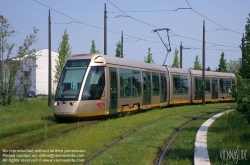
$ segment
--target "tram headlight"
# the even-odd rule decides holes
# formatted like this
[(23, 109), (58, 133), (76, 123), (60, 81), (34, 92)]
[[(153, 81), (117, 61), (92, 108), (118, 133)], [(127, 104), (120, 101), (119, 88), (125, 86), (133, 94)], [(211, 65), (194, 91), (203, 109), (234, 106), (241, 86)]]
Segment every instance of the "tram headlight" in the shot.
[(54, 106), (58, 106), (59, 104), (59, 102), (54, 102)]
[(71, 106), (75, 106), (77, 104), (74, 102), (70, 102), (69, 105)]

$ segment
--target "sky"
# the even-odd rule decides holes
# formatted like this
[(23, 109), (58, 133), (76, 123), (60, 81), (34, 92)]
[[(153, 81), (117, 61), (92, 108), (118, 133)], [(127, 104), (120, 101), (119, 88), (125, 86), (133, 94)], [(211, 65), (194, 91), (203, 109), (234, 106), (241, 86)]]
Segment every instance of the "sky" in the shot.
[[(33, 27), (38, 28), (37, 43), (31, 47), (38, 50), (48, 48), (48, 13), (50, 8), (51, 16), (51, 26), (52, 50), (58, 52), (58, 48), (61, 41), (65, 29), (69, 35), (69, 42), (72, 48), (72, 54), (85, 54), (90, 52), (91, 45), (91, 41), (94, 40), (96, 44), (96, 49), (104, 54), (104, 5), (106, 2), (107, 16), (107, 55), (111, 56), (115, 56), (116, 43), (121, 40), (121, 33), (123, 30), (123, 51), (126, 59), (134, 60), (143, 62), (148, 53), (150, 47), (153, 54), (153, 59), (155, 64), (162, 65), (166, 55), (167, 51), (157, 34), (152, 32), (153, 29), (169, 28), (170, 44), (172, 50), (168, 56), (167, 65), (172, 65), (174, 56), (175, 49), (180, 49), (181, 41), (184, 48), (183, 51), (183, 68), (193, 67), (196, 54), (202, 63), (202, 56), (203, 23), (205, 20), (205, 50), (206, 62), (205, 67), (209, 67), (213, 70), (218, 66), (221, 53), (224, 52), (226, 61), (241, 59), (241, 52), (240, 48), (242, 36), (245, 31), (245, 27), (250, 9), (250, 0), (208, 0), (204, 1), (198, 0), (125, 0), (121, 1), (109, 0), (1, 0), (0, 5), (0, 12), (12, 25), (19, 33), (9, 40), (18, 44), (22, 43), (26, 36), (32, 32)], [(167, 31), (158, 31), (165, 44), (168, 44), (167, 35)]]

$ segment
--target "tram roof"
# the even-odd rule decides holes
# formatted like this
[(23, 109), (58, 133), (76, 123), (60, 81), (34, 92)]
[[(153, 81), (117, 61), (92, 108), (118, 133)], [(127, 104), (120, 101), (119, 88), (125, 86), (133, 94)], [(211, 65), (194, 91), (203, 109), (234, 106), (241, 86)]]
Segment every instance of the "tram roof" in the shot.
[[(217, 72), (209, 71), (205, 71), (205, 76), (208, 77), (214, 77), (212, 76), (221, 77), (229, 77), (234, 78), (236, 77), (235, 74), (231, 73)], [(202, 71), (200, 70), (190, 70), (192, 75), (202, 76)]]
[(170, 73), (181, 74), (189, 74), (189, 70), (180, 68), (174, 68), (168, 67), (168, 69)]
[(146, 63), (144, 62), (140, 62), (123, 58), (120, 58), (106, 55), (98, 54), (77, 54), (69, 57), (68, 59), (92, 59), (94, 63), (98, 63), (109, 64), (123, 66), (134, 68), (148, 69), (152, 70), (161, 71), (166, 71), (166, 66), (161, 66), (153, 64)]
[[(134, 68), (147, 69), (159, 71), (163, 71), (165, 72), (168, 67), (170, 73), (186, 74), (190, 73), (188, 69), (174, 68), (152, 64), (141, 62), (136, 61), (123, 58), (120, 58), (106, 55), (100, 54), (76, 54), (71, 56), (67, 59), (90, 59), (94, 62), (92, 63), (101, 63), (109, 65), (109, 64), (113, 65), (124, 66)], [(205, 74), (206, 77), (214, 77), (212, 76), (221, 77), (229, 77), (234, 78), (236, 77), (235, 74), (231, 73), (215, 72), (210, 71), (206, 71)], [(202, 71), (200, 70), (190, 70), (191, 74), (194, 75), (200, 76), (202, 75)]]

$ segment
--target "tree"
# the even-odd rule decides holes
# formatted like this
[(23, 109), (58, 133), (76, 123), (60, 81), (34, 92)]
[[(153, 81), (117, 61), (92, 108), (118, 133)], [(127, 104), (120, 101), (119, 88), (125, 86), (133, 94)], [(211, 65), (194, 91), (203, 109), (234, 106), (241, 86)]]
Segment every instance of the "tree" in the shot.
[[(1, 64), (0, 71), (1, 75), (0, 80), (0, 95), (3, 97), (0, 97), (2, 99), (2, 103), (4, 106), (9, 105), (12, 103), (13, 96), (16, 92), (19, 86), (23, 85), (24, 87), (25, 85), (25, 75), (19, 77), (20, 81), (20, 84), (16, 85), (15, 82), (16, 82), (17, 74), (25, 65), (27, 61), (31, 59), (35, 59), (35, 49), (31, 49), (31, 46), (37, 42), (36, 38), (38, 31), (34, 26), (33, 31), (33, 32), (27, 36), (21, 45), (19, 46), (14, 43), (11, 43), (7, 40), (15, 36), (17, 33), (11, 26), (7, 19), (3, 19), (3, 22), (0, 31), (0, 37), (2, 40), (2, 46), (1, 44), (2, 49), (1, 56), (2, 54), (4, 60), (0, 62)], [(13, 55), (12, 51), (15, 46), (18, 46), (17, 53), (15, 53), (16, 57), (14, 58), (10, 58), (10, 56), (14, 56)], [(5, 64), (3, 65), (2, 66), (2, 62)], [(6, 55), (4, 59), (4, 57), (5, 53)]]
[(218, 66), (218, 72), (227, 72), (227, 62), (224, 58), (225, 54), (224, 56), (224, 52), (222, 52), (219, 65)]
[(179, 52), (177, 48), (175, 48), (174, 57), (173, 63), (171, 67), (174, 68), (179, 68), (180, 66), (179, 57), (178, 56), (178, 52)]
[(200, 62), (199, 57), (200, 56), (196, 55), (194, 63), (194, 70), (202, 70), (202, 67)]
[(144, 61), (145, 63), (149, 63), (153, 64), (154, 62), (153, 57), (152, 59), (152, 54), (154, 53), (151, 53), (151, 49), (149, 46), (148, 51), (148, 55), (144, 57)]
[(247, 18), (247, 24), (245, 26), (245, 39), (244, 37), (245, 42), (242, 46), (241, 44), (242, 55), (243, 53), (243, 59), (241, 59), (241, 66), (239, 70), (239, 72), (242, 78), (244, 79), (247, 78), (245, 79), (250, 79), (250, 64), (249, 66), (250, 62), (250, 12), (249, 14), (249, 18)]
[(241, 62), (238, 60), (230, 60), (227, 64), (228, 72), (238, 74), (239, 72), (239, 70), (241, 66)]
[(236, 90), (238, 92), (234, 92), (237, 103), (237, 111), (238, 111), (245, 116), (249, 124), (250, 124), (250, 84), (249, 85), (250, 77), (250, 33), (250, 12), (249, 14), (249, 18), (247, 18), (247, 23), (245, 27), (245, 44), (241, 45), (242, 52), (243, 56), (243, 58), (241, 62), (241, 65), (239, 69), (239, 74), (237, 77), (237, 83)]
[(71, 47), (69, 43), (69, 34), (67, 34), (67, 30), (65, 30), (63, 35), (62, 37), (62, 41), (59, 45), (58, 51), (59, 55), (57, 60), (56, 58), (56, 64), (55, 69), (57, 69), (53, 72), (55, 72), (54, 78), (54, 82), (57, 83), (58, 81), (62, 70), (67, 58), (70, 56), (71, 52)]
[(211, 68), (208, 66), (206, 70), (207, 71), (211, 71)]
[(234, 98), (236, 98), (237, 104), (236, 110), (245, 116), (249, 124), (250, 124), (250, 91), (250, 82), (249, 84), (250, 79), (244, 79), (240, 76), (238, 74), (237, 78), (237, 82), (236, 91), (234, 89), (233, 94)]
[(117, 44), (116, 42), (116, 52), (115, 56), (121, 58), (125, 57), (124, 56), (123, 54), (122, 56), (122, 50), (121, 43), (119, 40)]
[(91, 49), (90, 50), (90, 54), (100, 54), (99, 50), (96, 50), (95, 43), (94, 39), (93, 41), (92, 39)]

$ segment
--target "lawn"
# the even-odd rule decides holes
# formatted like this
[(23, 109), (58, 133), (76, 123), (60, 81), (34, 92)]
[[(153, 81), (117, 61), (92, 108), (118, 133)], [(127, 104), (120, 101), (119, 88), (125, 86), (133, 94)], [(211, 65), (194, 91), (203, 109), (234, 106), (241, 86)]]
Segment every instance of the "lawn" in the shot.
[[(53, 114), (53, 110), (47, 106), (47, 100), (43, 99), (30, 99), (26, 102), (22, 103), (16, 103), (9, 107), (3, 107), (0, 112), (3, 117), (0, 120), (1, 127), (0, 142), (1, 149), (6, 149), (10, 150), (17, 149), (27, 149), (35, 152), (33, 160), (38, 157), (43, 161), (52, 161), (54, 165), (59, 162), (75, 160), (64, 164), (81, 164), (93, 159), (95, 155), (99, 154), (101, 151), (105, 151), (90, 164), (153, 164), (158, 156), (163, 146), (169, 139), (174, 132), (182, 125), (201, 115), (209, 115), (230, 109), (234, 103), (208, 104), (205, 106), (200, 105), (175, 107), (162, 109), (157, 109), (146, 112), (108, 120), (100, 122), (90, 121), (96, 124), (86, 124), (89, 126), (79, 123), (61, 123), (54, 119)], [(46, 154), (65, 154), (67, 150), (71, 155), (78, 156), (71, 159), (67, 157), (47, 157)], [(29, 146), (27, 142), (34, 143), (38, 143), (34, 146)], [(106, 148), (111, 146), (114, 142), (118, 142), (107, 151)], [(39, 157), (42, 153), (45, 157)], [(201, 125), (199, 122), (196, 126)], [(80, 153), (76, 153), (78, 150)], [(65, 129), (68, 131), (63, 131)]]
[[(42, 149), (47, 150), (45, 149), (53, 150), (57, 149), (64, 150), (79, 150), (81, 149), (86, 151), (84, 158), (86, 162), (90, 160), (113, 143), (120, 140), (117, 144), (102, 154), (90, 164), (153, 164), (158, 156), (164, 144), (179, 127), (185, 123), (201, 115), (220, 112), (229, 109), (232, 104), (228, 104), (209, 104), (204, 107), (200, 105), (192, 106), (185, 106), (154, 110), (147, 112), (121, 118), (112, 119), (87, 127), (79, 129), (69, 134), (53, 139), (48, 140), (41, 144), (32, 148), (33, 150)], [(126, 136), (134, 131), (136, 131), (129, 136)]]
[(224, 114), (223, 116), (219, 118), (213, 123), (209, 129), (208, 134), (208, 148), (210, 161), (214, 165), (226, 164), (231, 165), (235, 164), (242, 165), (250, 165), (250, 125), (243, 116), (236, 111), (232, 111), (232, 112)]
[(200, 118), (192, 122), (181, 131), (176, 138), (171, 144), (168, 150), (163, 159), (162, 164), (177, 165), (182, 164), (189, 165), (193, 165), (194, 159), (194, 151), (195, 145), (194, 147), (196, 135), (200, 127), (206, 120), (215, 115), (214, 111), (213, 113), (203, 116)]

